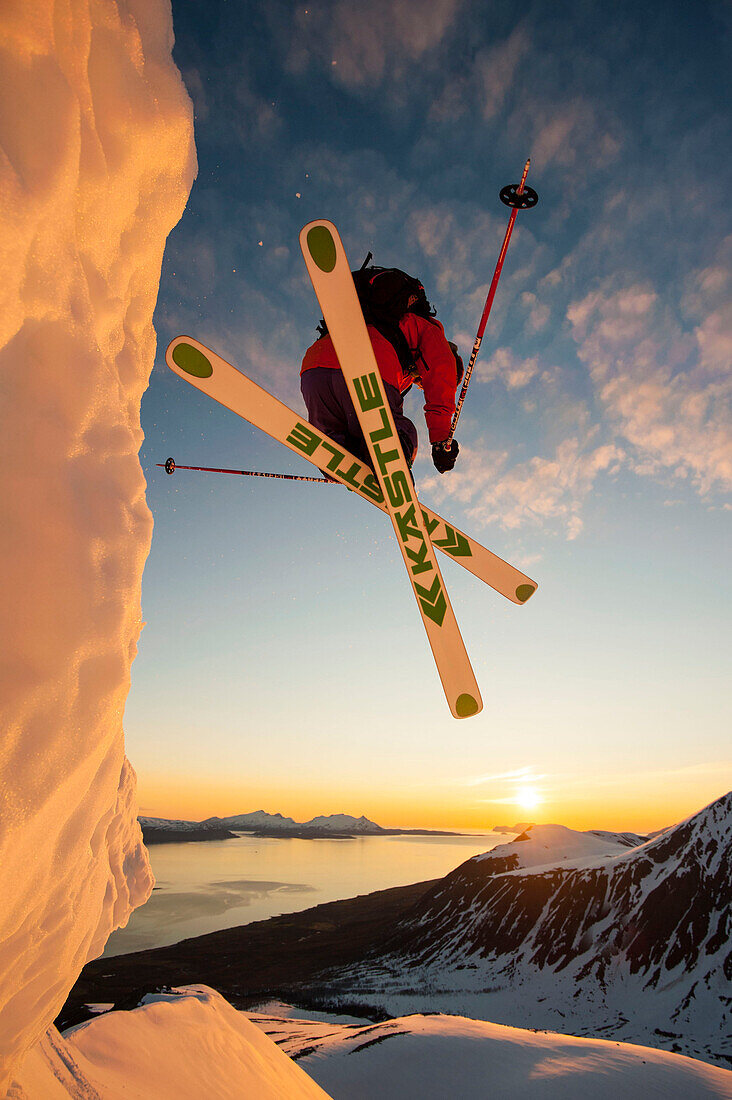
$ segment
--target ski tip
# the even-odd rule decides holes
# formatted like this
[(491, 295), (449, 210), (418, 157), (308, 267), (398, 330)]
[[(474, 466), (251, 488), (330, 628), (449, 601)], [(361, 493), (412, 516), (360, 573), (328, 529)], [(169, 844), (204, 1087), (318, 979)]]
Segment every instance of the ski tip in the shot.
[(461, 718), (465, 718), (470, 717), (478, 713), (482, 710), (482, 703), (479, 698), (477, 700), (471, 695), (467, 693), (463, 693), (457, 699), (454, 712), (456, 717)]
[(194, 377), (205, 379), (210, 377), (213, 373), (213, 367), (209, 359), (199, 348), (195, 346), (185, 337), (180, 337), (172, 341), (167, 350), (166, 357), (169, 366), (175, 366), (178, 370)]
[(533, 584), (520, 584), (515, 591), (515, 596), (517, 601), (522, 604), (528, 601), (528, 600), (534, 593), (538, 586)]
[(337, 232), (332, 224), (324, 220), (308, 223), (302, 230), (300, 236), (301, 246), (306, 258), (310, 258), (317, 268), (327, 274), (333, 271), (337, 262), (337, 249), (336, 238)]

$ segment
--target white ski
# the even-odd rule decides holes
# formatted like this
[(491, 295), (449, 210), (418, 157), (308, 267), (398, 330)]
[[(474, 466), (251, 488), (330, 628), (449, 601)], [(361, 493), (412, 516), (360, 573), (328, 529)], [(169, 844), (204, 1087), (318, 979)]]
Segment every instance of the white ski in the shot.
[(321, 220), (307, 224), (300, 233), (301, 249), (367, 444), (427, 634), (448, 704), (454, 717), (464, 719), (482, 710), (480, 692), (441, 575), (393, 419), (353, 281), (348, 261), (337, 230), (332, 223)]
[[(188, 336), (179, 336), (172, 341), (166, 351), (166, 361), (171, 370), (181, 378), (330, 475), (354, 493), (386, 512), (383, 493), (372, 471), (362, 462), (277, 399), (208, 347)], [(433, 545), (503, 596), (518, 605), (525, 603), (536, 590), (537, 583), (422, 504), (422, 515)]]

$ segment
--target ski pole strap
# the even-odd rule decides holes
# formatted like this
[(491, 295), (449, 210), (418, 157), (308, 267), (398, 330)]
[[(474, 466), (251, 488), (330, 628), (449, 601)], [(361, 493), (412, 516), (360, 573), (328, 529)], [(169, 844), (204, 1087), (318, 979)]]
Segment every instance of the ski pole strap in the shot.
[(526, 186), (526, 179), (530, 164), (530, 157), (526, 162), (519, 185), (511, 184), (502, 188), (499, 197), (504, 204), (512, 208), (504, 238), (486, 300), (470, 358), (464, 374), (463, 383), (451, 424), (449, 437), (442, 443), (446, 450), (450, 450), (460, 414), (491, 310), (511, 237), (518, 210), (533, 208), (538, 201), (538, 194), (531, 188)]
[(209, 472), (233, 474), (239, 475), (280, 479), (296, 481), (314, 482), (328, 484), (338, 484), (328, 478), (324, 478), (268, 472), (220, 468), (214, 468), (175, 464), (174, 458), (170, 457), (163, 463), (157, 463), (156, 466), (165, 469), (167, 474), (172, 475), (176, 469), (182, 469)]

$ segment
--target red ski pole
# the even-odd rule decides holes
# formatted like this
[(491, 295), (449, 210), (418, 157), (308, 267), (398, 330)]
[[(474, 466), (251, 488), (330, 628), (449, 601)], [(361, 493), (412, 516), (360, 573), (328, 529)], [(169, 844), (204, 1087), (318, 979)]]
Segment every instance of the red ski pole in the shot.
[(172, 475), (176, 469), (182, 469), (209, 472), (223, 473), (298, 481), (315, 482), (329, 484), (337, 484), (337, 482), (331, 482), (330, 479), (270, 472), (261, 472), (245, 470), (203, 467), (183, 465), (177, 465), (171, 456), (163, 463), (158, 463), (157, 466), (165, 469), (167, 474)]
[(538, 201), (538, 195), (532, 188), (525, 185), (530, 163), (530, 157), (526, 162), (520, 183), (508, 185), (501, 190), (499, 197), (504, 204), (512, 208), (503, 242), (482, 314), (478, 330), (464, 378), (462, 387), (451, 424), (450, 435), (443, 445), (446, 450), (450, 449), (475, 362), (477, 358), (493, 302), (518, 211), (534, 207)]

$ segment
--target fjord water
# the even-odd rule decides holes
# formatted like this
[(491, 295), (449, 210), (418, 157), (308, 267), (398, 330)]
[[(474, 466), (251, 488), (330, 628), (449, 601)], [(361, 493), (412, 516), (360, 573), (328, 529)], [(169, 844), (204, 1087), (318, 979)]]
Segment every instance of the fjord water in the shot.
[(435, 836), (366, 836), (348, 840), (238, 837), (229, 840), (151, 845), (148, 852), (157, 883), (149, 901), (133, 913), (127, 927), (112, 934), (105, 949), (105, 957), (167, 945), (186, 938), (306, 909), (321, 903), (441, 877), (471, 857), (512, 839), (510, 835), (492, 833), (487, 835)]

